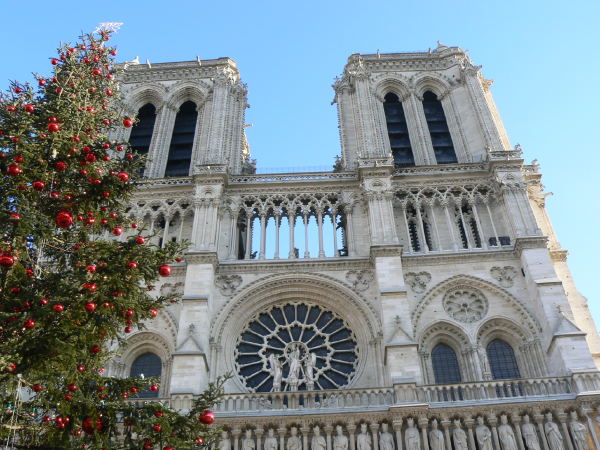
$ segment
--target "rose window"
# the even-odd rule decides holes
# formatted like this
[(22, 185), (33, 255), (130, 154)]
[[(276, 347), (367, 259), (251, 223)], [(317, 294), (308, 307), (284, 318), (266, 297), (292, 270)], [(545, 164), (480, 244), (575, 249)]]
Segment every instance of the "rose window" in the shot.
[(257, 392), (335, 389), (347, 386), (355, 372), (358, 359), (358, 348), (354, 334), (339, 316), (316, 305), (302, 302), (296, 302), (283, 305), (277, 305), (255, 315), (244, 328), (238, 339), (234, 356), (237, 373), (250, 391)]
[(448, 292), (443, 299), (443, 306), (446, 312), (453, 318), (461, 322), (468, 323), (474, 322), (482, 319), (488, 311), (488, 302), (482, 292), (476, 289), (468, 287), (460, 287)]

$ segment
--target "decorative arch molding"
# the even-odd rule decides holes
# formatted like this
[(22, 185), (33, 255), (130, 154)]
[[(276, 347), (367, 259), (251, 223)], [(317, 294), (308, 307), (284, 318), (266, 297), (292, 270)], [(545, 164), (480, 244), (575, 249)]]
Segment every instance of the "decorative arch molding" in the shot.
[(206, 101), (209, 94), (208, 89), (202, 83), (185, 80), (173, 84), (169, 89), (169, 94), (165, 101), (166, 105), (176, 111), (185, 101), (193, 101), (199, 110)]
[(129, 109), (135, 114), (137, 114), (138, 110), (143, 106), (150, 103), (156, 108), (157, 112), (163, 106), (164, 102), (168, 95), (168, 91), (166, 87), (157, 83), (152, 83), (150, 84), (144, 84), (135, 88), (127, 94), (127, 104)]
[[(368, 358), (375, 358), (369, 348), (381, 335), (381, 323), (374, 309), (365, 298), (352, 290), (350, 286), (332, 277), (310, 273), (301, 274), (279, 274), (267, 276), (249, 284), (221, 308), (211, 326), (210, 335), (214, 340), (214, 344), (219, 347), (222, 355), (226, 355), (218, 372), (235, 372), (234, 351), (239, 332), (243, 329), (249, 318), (272, 305), (302, 301), (316, 304), (339, 314), (353, 331), (359, 347), (366, 356), (359, 360), (352, 384), (361, 378)], [(240, 392), (248, 390), (237, 376), (233, 380)]]
[(391, 92), (397, 95), (401, 102), (404, 102), (411, 93), (410, 83), (408, 78), (400, 74), (382, 74), (374, 78), (374, 85), (373, 92), (375, 96), (379, 101), (383, 102), (385, 95)]
[(442, 343), (449, 345), (456, 353), (458, 355), (465, 349), (472, 345), (465, 330), (457, 324), (446, 321), (438, 321), (430, 326), (421, 333), (418, 341), (420, 350), (430, 353), (435, 345)]
[(164, 363), (169, 361), (174, 350), (174, 346), (170, 344), (166, 338), (157, 332), (145, 330), (134, 334), (126, 340), (122, 358), (121, 357), (126, 369), (126, 374), (128, 374), (131, 366), (137, 357), (145, 353), (149, 352), (157, 354)]
[(431, 72), (425, 72), (414, 76), (411, 80), (415, 93), (421, 102), (422, 101), (423, 95), (426, 91), (430, 91), (437, 95), (439, 101), (452, 90), (452, 81), (447, 77), (443, 75)]
[(534, 330), (537, 333), (541, 333), (542, 329), (539, 323), (524, 304), (510, 293), (504, 289), (490, 282), (474, 276), (461, 274), (449, 278), (432, 287), (419, 302), (414, 309), (411, 315), (414, 328), (414, 338), (416, 335), (422, 314), (432, 301), (440, 295), (453, 288), (463, 286), (470, 286), (485, 291), (489, 292), (494, 296), (498, 297), (510, 304), (524, 326), (528, 329)]
[(532, 340), (534, 336), (520, 325), (508, 318), (500, 316), (495, 316), (486, 320), (480, 325), (475, 334), (477, 341), (482, 348), (486, 348), (489, 343), (495, 339), (501, 339), (507, 342), (516, 350), (523, 344)]

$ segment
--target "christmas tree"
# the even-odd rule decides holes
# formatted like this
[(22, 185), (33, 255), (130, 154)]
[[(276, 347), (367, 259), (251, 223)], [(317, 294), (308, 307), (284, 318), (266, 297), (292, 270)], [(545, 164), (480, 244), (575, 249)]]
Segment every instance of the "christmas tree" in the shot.
[(221, 396), (222, 379), (211, 385), (186, 414), (181, 414), (156, 401), (137, 406), (129, 400), (146, 389), (157, 391), (156, 379), (116, 379), (105, 376), (103, 367), (110, 358), (109, 344), (144, 326), (144, 321), (152, 320), (171, 299), (154, 296), (151, 290), (156, 278), (170, 276), (172, 262), (180, 262), (184, 246), (171, 242), (161, 247), (152, 244), (144, 228), (126, 219), (123, 208), (135, 188), (136, 177), (143, 162), (127, 144), (111, 141), (121, 127), (133, 127), (136, 119), (120, 115), (118, 74), (113, 61), (117, 51), (108, 45), (110, 29), (83, 36), (76, 45), (64, 45), (50, 62), (54, 71), (50, 77), (36, 75), (37, 85), (12, 83), (8, 92), (0, 94), (0, 229), (0, 397), (0, 442), (9, 448), (182, 449), (210, 444), (218, 431), (209, 426), (215, 419), (209, 409)]

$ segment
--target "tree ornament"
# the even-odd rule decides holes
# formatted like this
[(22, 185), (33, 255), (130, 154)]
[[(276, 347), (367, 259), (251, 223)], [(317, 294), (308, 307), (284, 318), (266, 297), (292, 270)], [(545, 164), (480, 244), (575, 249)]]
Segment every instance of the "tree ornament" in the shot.
[(61, 172), (67, 169), (67, 164), (63, 161), (57, 161), (54, 166), (56, 170)]
[(130, 118), (127, 118), (123, 119), (123, 126), (127, 128), (131, 127), (133, 126), (133, 122)]
[(22, 173), (22, 169), (16, 164), (12, 164), (7, 167), (7, 173), (11, 176), (17, 176), (21, 174)]
[(43, 297), (40, 300), (40, 304), (41, 306), (45, 306), (48, 305), (49, 302), (47, 298)]
[(30, 104), (26, 104), (24, 108), (26, 112), (31, 113), (33, 113), (35, 109), (35, 107), (34, 106)]
[(87, 302), (84, 306), (85, 310), (90, 313), (95, 311), (97, 304), (93, 302)]
[(70, 384), (67, 386), (67, 390), (71, 391), (69, 392), (73, 392), (77, 391), (78, 388), (76, 384)]
[(24, 161), (24, 157), (21, 155), (15, 155), (14, 159), (15, 163), (23, 163)]
[(168, 277), (170, 274), (171, 276), (172, 269), (169, 265), (165, 264), (163, 265), (161, 265), (159, 269), (159, 274), (163, 277)]
[(154, 416), (158, 418), (163, 417), (163, 412), (161, 411), (154, 411)]
[(204, 439), (201, 437), (197, 437), (195, 438), (195, 442), (196, 442), (198, 446), (200, 446), (204, 445)]
[(33, 319), (28, 319), (23, 323), (23, 327), (27, 329), (32, 329), (35, 327), (36, 323)]
[(148, 388), (153, 392), (157, 392), (159, 390), (159, 386), (155, 384), (153, 384)]
[(45, 86), (47, 83), (48, 82), (44, 79), (40, 79), (39, 81), (38, 79), (38, 85), (41, 86)]
[(117, 226), (112, 229), (112, 234), (116, 236), (120, 236), (122, 234), (123, 230), (121, 227)]
[(152, 427), (155, 432), (160, 432), (162, 428), (161, 425), (157, 424), (153, 424), (153, 427)]
[(53, 122), (48, 124), (47, 128), (49, 132), (58, 132), (60, 129), (60, 125), (57, 123), (56, 123)]
[(136, 236), (135, 241), (136, 243), (141, 245), (145, 243), (145, 238), (142, 236)]
[(150, 308), (150, 310), (149, 310), (151, 318), (153, 318), (157, 317), (158, 313), (158, 310), (154, 308)]
[(136, 262), (128, 262), (127, 264), (130, 269), (136, 269), (138, 267), (138, 263)]
[(117, 176), (122, 182), (126, 182), (128, 181), (130, 177), (128, 173), (123, 171), (117, 174)]
[(101, 349), (102, 348), (98, 345), (96, 344), (91, 346), (90, 346), (89, 350), (91, 354), (96, 354), (100, 353)]
[(215, 419), (214, 414), (212, 411), (208, 410), (204, 410), (204, 412), (199, 416), (199, 420), (204, 424), (210, 425), (210, 424), (214, 423)]
[(31, 387), (34, 392), (41, 392), (43, 390), (43, 386), (39, 384), (33, 384), (32, 387)]
[(69, 394), (65, 394), (64, 397), (65, 400), (70, 402), (71, 401), (73, 400), (73, 395)]
[(15, 258), (9, 253), (4, 253), (0, 255), (0, 266), (3, 268), (7, 269), (13, 266), (15, 262)]
[(58, 313), (60, 313), (64, 311), (64, 306), (61, 304), (57, 304), (53, 305), (53, 310)]
[(42, 191), (45, 187), (45, 183), (42, 181), (37, 180), (39, 181), (33, 181), (32, 186), (33, 188), (38, 191)]
[(59, 227), (63, 228), (67, 228), (71, 226), (73, 224), (74, 218), (73, 220), (73, 215), (68, 211), (62, 210), (57, 213), (56, 218), (56, 223)]
[(126, 333), (130, 333), (133, 329), (131, 326), (127, 326), (124, 328), (124, 332)]
[(77, 365), (77, 368), (76, 368), (78, 372), (83, 373), (84, 373), (86, 369), (85, 370), (85, 366), (84, 366), (80, 364), (81, 365)]

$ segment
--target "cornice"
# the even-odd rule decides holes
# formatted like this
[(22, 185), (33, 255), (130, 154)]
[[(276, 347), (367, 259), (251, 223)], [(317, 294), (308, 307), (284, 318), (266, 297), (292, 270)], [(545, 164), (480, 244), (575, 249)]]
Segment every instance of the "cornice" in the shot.
[(192, 264), (210, 264), (214, 267), (218, 267), (219, 263), (218, 257), (216, 252), (206, 252), (196, 251), (192, 250), (185, 253), (185, 260), (188, 266)]
[(379, 257), (401, 257), (403, 253), (403, 246), (399, 245), (372, 245), (370, 248), (370, 255), (371, 259)]
[(568, 251), (563, 249), (558, 249), (556, 250), (550, 250), (550, 254), (553, 261), (556, 262), (566, 262), (568, 257)]
[(529, 249), (542, 248), (547, 249), (548, 236), (532, 236), (530, 237), (519, 237), (515, 238), (514, 251), (516, 256), (520, 257), (524, 249)]
[(372, 268), (370, 258), (339, 257), (341, 258), (322, 259), (314, 258), (305, 260), (299, 259), (273, 260), (258, 261), (254, 260), (242, 261), (238, 260), (224, 261), (220, 261), (217, 271), (218, 274), (261, 273), (309, 272), (340, 271), (355, 269), (363, 269)]
[(402, 258), (404, 267), (417, 268), (426, 265), (444, 265), (483, 262), (512, 261), (518, 257), (513, 248), (498, 250), (470, 250), (463, 253), (438, 253), (414, 255), (404, 253)]

